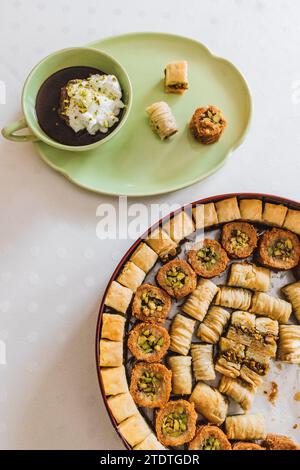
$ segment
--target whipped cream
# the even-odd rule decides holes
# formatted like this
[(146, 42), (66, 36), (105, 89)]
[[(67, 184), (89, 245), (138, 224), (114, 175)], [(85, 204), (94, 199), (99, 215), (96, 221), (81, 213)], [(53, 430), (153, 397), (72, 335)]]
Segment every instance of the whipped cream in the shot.
[(68, 120), (69, 126), (76, 132), (86, 129), (89, 134), (93, 135), (97, 132), (107, 133), (109, 128), (119, 121), (118, 116), (121, 109), (125, 106), (121, 99), (122, 93), (119, 81), (114, 75), (105, 75), (95, 74), (86, 79), (71, 80), (67, 85), (66, 89), (68, 97), (65, 101), (64, 113)]

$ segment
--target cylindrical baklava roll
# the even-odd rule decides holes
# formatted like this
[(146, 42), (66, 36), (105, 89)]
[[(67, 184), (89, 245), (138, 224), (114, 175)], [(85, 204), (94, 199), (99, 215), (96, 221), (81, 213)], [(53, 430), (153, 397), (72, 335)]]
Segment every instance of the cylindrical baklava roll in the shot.
[(206, 279), (202, 279), (198, 284), (197, 288), (195, 289), (184, 304), (182, 308), (183, 312), (195, 319), (201, 321), (203, 320), (208, 310), (210, 305), (218, 290), (218, 287), (211, 281)]
[(196, 410), (200, 413), (207, 419), (209, 423), (220, 425), (223, 423), (226, 417), (228, 409), (228, 402), (226, 398), (215, 388), (208, 385), (203, 382), (198, 382), (195, 387), (190, 397), (189, 401), (195, 404)]
[(190, 356), (170, 356), (168, 360), (172, 373), (172, 392), (177, 395), (191, 394), (192, 388), (192, 369), (191, 365), (192, 359)]
[(262, 414), (256, 414), (250, 415), (245, 415), (227, 416), (225, 423), (226, 432), (228, 439), (237, 440), (256, 440), (266, 438), (265, 419)]
[(254, 264), (248, 263), (235, 263), (231, 265), (230, 276), (228, 282), (229, 286), (241, 287), (255, 291), (268, 292), (270, 286), (271, 278), (271, 274), (269, 269), (262, 267), (255, 266)]
[(300, 325), (280, 325), (279, 330), (279, 360), (286, 362), (293, 363), (300, 363)]
[(229, 287), (225, 286), (221, 286), (218, 292), (215, 300), (215, 304), (219, 306), (230, 308), (237, 310), (241, 310), (245, 311), (249, 310), (251, 303), (252, 295), (251, 291), (241, 288)]
[(207, 343), (216, 344), (219, 340), (224, 330), (226, 325), (230, 318), (230, 313), (226, 310), (220, 307), (212, 306), (208, 312), (203, 321), (200, 325), (198, 330), (197, 335), (202, 341)]
[(258, 292), (253, 295), (251, 309), (249, 311), (258, 315), (266, 316), (281, 323), (287, 323), (291, 314), (292, 310), (292, 306), (290, 303), (283, 300), (279, 298), (273, 297), (265, 293)]
[(196, 381), (203, 380), (214, 380), (216, 376), (215, 373), (213, 361), (213, 345), (207, 344), (192, 344), (191, 349), (192, 360), (193, 366), (193, 370)]
[(228, 396), (238, 403), (246, 412), (251, 408), (255, 393), (255, 389), (250, 387), (246, 382), (244, 383), (238, 379), (233, 379), (229, 377), (222, 376), (219, 387), (219, 391), (224, 394)]

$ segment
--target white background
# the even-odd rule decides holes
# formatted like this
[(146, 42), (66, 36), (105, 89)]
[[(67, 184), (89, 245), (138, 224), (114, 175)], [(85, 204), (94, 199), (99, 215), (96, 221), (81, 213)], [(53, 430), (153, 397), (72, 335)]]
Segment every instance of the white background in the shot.
[[(104, 409), (98, 387), (94, 359), (94, 339), (98, 307), (106, 284), (118, 260), (131, 244), (131, 240), (101, 241), (96, 236), (96, 206), (105, 202), (117, 205), (118, 199), (88, 193), (72, 185), (44, 164), (35, 153), (32, 144), (16, 144), (0, 140), (0, 204), (1, 212), (0, 235), (0, 341), (6, 345), (7, 365), (0, 365), (0, 448), (26, 448), (118, 449), (122, 447)], [(251, 130), (244, 144), (232, 155), (224, 168), (205, 181), (173, 194), (147, 199), (146, 203), (187, 203), (201, 197), (234, 191), (264, 192), (299, 199), (300, 142), (300, 113), (299, 94), (292, 89), (300, 86), (300, 37), (299, 32), (300, 2), (296, 0), (188, 0), (182, 2), (171, 0), (116, 0), (112, 1), (80, 0), (5, 0), (0, 4), (0, 78), (7, 86), (6, 104), (0, 104), (0, 127), (20, 117), (20, 96), (23, 82), (34, 64), (49, 53), (64, 47), (81, 45), (101, 37), (133, 31), (165, 31), (190, 36), (206, 44), (212, 51), (233, 61), (247, 77), (253, 95), (254, 114)]]

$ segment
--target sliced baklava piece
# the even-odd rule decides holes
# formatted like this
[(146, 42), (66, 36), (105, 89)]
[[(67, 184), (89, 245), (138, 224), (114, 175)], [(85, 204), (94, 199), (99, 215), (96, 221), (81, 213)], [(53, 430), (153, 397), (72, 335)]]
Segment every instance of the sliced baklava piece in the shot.
[(140, 243), (132, 255), (130, 259), (132, 262), (146, 273), (148, 273), (157, 261), (158, 257), (157, 253), (150, 248), (146, 243)]
[(251, 307), (250, 312), (254, 313), (258, 315), (265, 316), (277, 321), (280, 323), (287, 323), (291, 314), (292, 310), (292, 305), (288, 302), (279, 298), (273, 297), (265, 293), (259, 292), (253, 294)]
[(246, 222), (232, 222), (224, 225), (222, 229), (221, 236), (221, 243), (223, 247), (226, 251), (230, 258), (238, 259), (245, 258), (249, 257), (253, 252), (257, 245), (257, 234), (256, 230), (254, 226)]
[(214, 380), (216, 376), (214, 368), (213, 357), (213, 345), (207, 344), (191, 344), (191, 350), (193, 369), (194, 376), (196, 381), (203, 380)]
[(210, 305), (218, 291), (218, 287), (212, 282), (210, 280), (202, 279), (198, 284), (197, 288), (194, 290), (182, 307), (183, 312), (195, 319), (201, 321), (203, 320), (208, 310)]
[(167, 232), (171, 239), (178, 243), (185, 238), (189, 236), (193, 233), (195, 229), (194, 224), (192, 219), (186, 211), (182, 210), (163, 225), (164, 230)]
[(203, 144), (212, 144), (218, 141), (223, 133), (227, 125), (227, 122), (223, 115), (221, 110), (215, 106), (209, 105), (211, 106), (197, 108), (194, 113), (191, 119), (189, 126), (192, 134), (196, 140)]
[(171, 380), (172, 374), (164, 365), (157, 363), (144, 363), (140, 362), (134, 367), (131, 374), (130, 392), (136, 404), (143, 407), (155, 408), (159, 408), (165, 405), (169, 399), (171, 391)]
[(176, 395), (190, 395), (192, 390), (192, 368), (191, 366), (192, 362), (192, 358), (189, 356), (169, 356), (168, 362), (172, 372), (172, 393)]
[(193, 440), (189, 443), (188, 450), (231, 450), (231, 445), (223, 431), (219, 427), (215, 426), (207, 425), (197, 426), (196, 434)]
[(196, 289), (197, 283), (197, 278), (196, 274), (189, 265), (186, 261), (179, 259), (175, 259), (162, 266), (157, 273), (156, 278), (157, 282), (169, 295), (178, 299), (186, 296)]
[(105, 305), (112, 308), (117, 311), (125, 314), (130, 303), (133, 294), (132, 290), (128, 288), (123, 286), (117, 282), (113, 281), (110, 286), (106, 295), (105, 300)]
[(277, 347), (277, 342), (279, 331), (279, 326), (278, 321), (270, 319), (271, 318), (265, 317), (257, 317), (256, 320), (255, 324), (256, 334), (260, 336), (256, 338), (261, 340), (268, 345)]
[(248, 312), (240, 311), (236, 311), (232, 313), (230, 326), (227, 334), (227, 338), (231, 340), (242, 344), (246, 346), (249, 346), (255, 337), (256, 332), (255, 328), (255, 324), (256, 316)]
[(226, 417), (228, 409), (228, 403), (226, 398), (215, 388), (208, 385), (203, 382), (198, 382), (195, 387), (190, 397), (190, 402), (195, 404), (196, 411), (200, 413), (206, 418), (208, 422), (213, 424), (220, 425), (223, 423)]
[(216, 364), (215, 365), (215, 370), (228, 377), (235, 378), (239, 376), (242, 364), (245, 358), (245, 346), (241, 344), (228, 339), (223, 337), (221, 337), (219, 344), (219, 352)]
[(125, 370), (124, 365), (119, 367), (105, 368), (101, 368), (101, 376), (104, 389), (106, 396), (115, 395), (128, 392), (128, 387)]
[(145, 277), (145, 272), (133, 263), (133, 262), (130, 261), (126, 263), (118, 277), (117, 280), (119, 283), (130, 289), (134, 292), (136, 292), (137, 288), (141, 285)]
[(245, 441), (252, 440), (264, 439), (266, 435), (265, 417), (261, 414), (254, 414), (252, 415), (246, 414), (244, 415), (228, 416), (225, 422), (226, 434), (228, 439)]
[(223, 272), (226, 268), (229, 260), (225, 252), (221, 246), (216, 240), (208, 239), (204, 239), (199, 242), (187, 253), (187, 257), (188, 261), (191, 265), (196, 273), (202, 277), (207, 278), (211, 278), (217, 276)]
[(232, 450), (239, 451), (253, 451), (266, 450), (258, 444), (251, 442), (237, 442), (233, 444), (232, 449)]
[(284, 228), (293, 232), (299, 235), (300, 235), (300, 211), (298, 210), (289, 209), (284, 222)]
[(156, 418), (156, 431), (159, 441), (166, 446), (179, 446), (191, 441), (195, 435), (197, 415), (194, 408), (194, 404), (184, 400), (179, 400), (175, 401), (171, 401), (158, 411)]
[(123, 361), (123, 341), (112, 341), (104, 339), (100, 339), (100, 357), (99, 361), (101, 367), (117, 367), (122, 365)]
[(264, 267), (259, 267), (251, 263), (245, 263), (233, 263), (231, 266), (230, 274), (228, 282), (228, 285), (232, 287), (240, 287), (249, 289), (255, 291), (268, 292), (271, 282), (271, 274), (270, 270)]
[(150, 247), (159, 257), (163, 262), (165, 262), (172, 257), (176, 255), (177, 248), (177, 244), (173, 241), (165, 231), (160, 228), (157, 228), (150, 232), (146, 240), (146, 242)]
[(177, 314), (174, 319), (171, 326), (170, 335), (171, 342), (170, 343), (170, 350), (186, 356), (190, 349), (192, 338), (193, 333), (195, 325), (195, 321), (191, 320), (180, 314)]
[(139, 450), (143, 451), (150, 450), (166, 450), (166, 448), (161, 444), (153, 433), (149, 435), (142, 441), (142, 442), (135, 446), (134, 446), (133, 450)]
[(257, 199), (243, 199), (239, 201), (239, 205), (241, 216), (242, 219), (251, 222), (261, 222), (262, 220), (262, 211), (263, 205), (261, 200)]
[(115, 419), (118, 424), (128, 418), (138, 413), (138, 409), (130, 393), (124, 393), (109, 397), (107, 401), (110, 410)]
[(166, 65), (165, 70), (165, 82), (164, 80), (165, 88), (165, 92), (168, 93), (183, 94), (187, 90), (189, 86), (188, 81), (188, 65), (186, 60), (180, 61), (172, 62)]
[(219, 306), (245, 311), (249, 310), (251, 303), (252, 296), (252, 292), (246, 289), (223, 286), (220, 286), (215, 299), (215, 304)]
[(287, 211), (287, 207), (281, 204), (279, 204), (265, 203), (263, 214), (263, 223), (271, 225), (275, 225), (281, 227), (282, 227), (283, 224), (286, 216)]
[(300, 256), (300, 246), (298, 238), (295, 234), (285, 230), (274, 228), (272, 230), (264, 233), (260, 239), (258, 250), (258, 261), (265, 266), (281, 270), (286, 270), (294, 268), (298, 265)]
[(219, 223), (225, 223), (240, 219), (241, 217), (237, 199), (236, 197), (231, 197), (233, 198), (230, 198), (218, 201), (215, 204)]
[(108, 339), (112, 341), (123, 341), (125, 323), (125, 319), (122, 315), (114, 314), (104, 313), (102, 317), (101, 337)]
[(278, 356), (279, 360), (290, 363), (300, 364), (300, 325), (280, 325), (279, 330), (279, 352)]
[(178, 132), (178, 127), (174, 116), (169, 106), (166, 102), (160, 101), (161, 102), (156, 102), (146, 108), (146, 112), (149, 117), (150, 124), (154, 132), (159, 136), (161, 140), (165, 140), (173, 135)]
[(213, 344), (217, 344), (230, 318), (230, 313), (226, 310), (220, 307), (214, 306), (209, 309), (209, 310), (202, 323), (200, 323), (197, 333), (197, 336), (204, 342)]
[(300, 281), (293, 283), (283, 287), (281, 290), (291, 304), (293, 309), (293, 311), (298, 322), (300, 322)]
[(171, 299), (169, 295), (163, 290), (153, 285), (149, 284), (142, 284), (137, 290), (133, 300), (132, 307), (132, 315), (141, 320), (145, 322), (154, 323), (163, 323), (165, 320), (170, 310), (171, 306)]
[(244, 364), (243, 364), (240, 370), (240, 378), (246, 382), (251, 386), (256, 388), (260, 386), (262, 384), (263, 380), (262, 376), (261, 376), (254, 371), (250, 369)]
[(206, 204), (202, 204), (198, 205), (192, 209), (192, 212), (195, 224), (197, 230), (200, 229), (213, 226), (218, 224), (218, 219), (217, 214), (214, 203), (208, 203)]
[(231, 398), (235, 401), (246, 411), (247, 411), (251, 408), (255, 393), (255, 388), (251, 387), (245, 382), (239, 379), (233, 379), (229, 377), (222, 376), (219, 386), (219, 391), (224, 394)]
[(146, 362), (159, 362), (167, 352), (170, 344), (170, 339), (168, 331), (162, 326), (152, 323), (139, 323), (130, 331), (128, 339), (128, 346), (130, 351), (138, 360)]
[(268, 450), (300, 450), (300, 446), (298, 444), (288, 437), (283, 435), (267, 434), (267, 435), (262, 443), (263, 446)]
[(139, 413), (135, 415), (128, 418), (124, 421), (119, 424), (118, 430), (131, 447), (135, 446), (144, 440), (144, 439), (151, 434), (151, 430), (145, 420)]
[(268, 373), (269, 369), (270, 359), (270, 355), (268, 352), (258, 348), (256, 344), (250, 346), (246, 348), (245, 355), (244, 363), (248, 368), (252, 370), (260, 376), (264, 376)]

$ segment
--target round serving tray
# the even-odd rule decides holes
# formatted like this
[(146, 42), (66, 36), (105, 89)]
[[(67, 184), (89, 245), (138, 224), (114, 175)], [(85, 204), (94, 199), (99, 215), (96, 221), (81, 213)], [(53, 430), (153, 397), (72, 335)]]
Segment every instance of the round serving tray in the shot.
[[(118, 430), (118, 425), (109, 408), (107, 398), (105, 394), (100, 368), (100, 344), (102, 320), (102, 316), (105, 310), (105, 301), (106, 295), (111, 284), (118, 276), (123, 266), (130, 258), (132, 254), (139, 244), (146, 239), (148, 234), (156, 228), (163, 225), (164, 221), (175, 215), (184, 209), (189, 210), (200, 204), (214, 203), (224, 199), (235, 197), (239, 200), (242, 199), (259, 199), (266, 203), (282, 204), (291, 209), (300, 210), (300, 203), (292, 200), (272, 195), (256, 193), (230, 193), (197, 200), (192, 203), (182, 207), (166, 216), (154, 224), (139, 238), (134, 243), (120, 261), (115, 269), (105, 290), (99, 311), (96, 330), (96, 336), (95, 349), (97, 373), (101, 394), (109, 416), (114, 427), (124, 445), (129, 450), (133, 450)], [(130, 383), (129, 377), (132, 365), (132, 358), (127, 361), (128, 353), (126, 341), (128, 329), (131, 319), (131, 312), (126, 314), (126, 324), (124, 342), (124, 362), (128, 383)], [(284, 277), (283, 285), (293, 281), (293, 276), (292, 271), (288, 271), (287, 274), (279, 274), (278, 280), (282, 282), (282, 278)], [(152, 418), (140, 408), (141, 413), (154, 431), (154, 414)], [(224, 224), (219, 224), (204, 229), (204, 233), (211, 233), (213, 239), (213, 234)], [(272, 415), (272, 422), (278, 418), (274, 417), (278, 412), (272, 407), (266, 411)], [(259, 232), (263, 231), (266, 226), (262, 224), (254, 224), (259, 228)], [(294, 383), (292, 387), (294, 391), (297, 384), (300, 388), (300, 378), (298, 373), (298, 384)], [(282, 424), (284, 427), (285, 419), (285, 412), (283, 409), (282, 418)], [(149, 273), (148, 273), (144, 282), (149, 282)], [(283, 427), (280, 434), (288, 433)], [(182, 302), (175, 302), (175, 310), (177, 304)], [(293, 431), (289, 431), (289, 435), (293, 434)], [(159, 264), (161, 266), (160, 260), (156, 262)], [(295, 419), (299, 418), (295, 414)], [(216, 277), (211, 280), (215, 281)], [(167, 323), (171, 321), (167, 319)], [(287, 377), (284, 377), (287, 381)]]
[[(100, 40), (88, 45), (110, 54), (118, 60), (128, 72), (133, 87), (133, 104), (127, 121), (123, 128), (113, 139), (96, 149), (84, 152), (70, 152), (58, 150), (40, 142), (34, 144), (39, 154), (47, 164), (78, 186), (95, 192), (113, 195), (146, 196), (171, 192), (190, 185), (208, 176), (220, 168), (232, 151), (242, 143), (249, 127), (252, 106), (250, 92), (244, 77), (232, 63), (214, 55), (202, 44), (192, 39), (170, 34), (149, 32), (128, 34)], [(229, 124), (219, 142), (213, 145), (201, 145), (195, 141), (188, 129), (188, 123), (195, 109), (210, 104), (214, 104), (222, 109)], [(144, 109), (155, 101), (165, 101), (171, 106), (179, 126), (179, 132), (172, 138), (163, 142), (152, 132)], [(164, 93), (163, 78), (164, 67), (170, 61), (187, 59), (190, 88), (183, 96)]]

